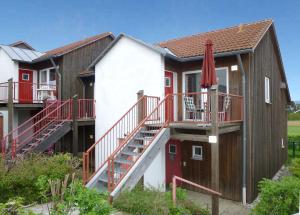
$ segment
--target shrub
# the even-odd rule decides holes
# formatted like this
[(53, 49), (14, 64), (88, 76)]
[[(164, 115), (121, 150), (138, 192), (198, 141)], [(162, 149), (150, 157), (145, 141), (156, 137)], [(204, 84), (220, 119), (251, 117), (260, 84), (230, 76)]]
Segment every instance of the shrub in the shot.
[(300, 178), (300, 158), (297, 158), (293, 159), (289, 168), (290, 172), (295, 176), (299, 178)]
[(288, 215), (296, 213), (298, 211), (299, 197), (300, 183), (300, 179), (296, 177), (285, 177), (279, 181), (274, 181), (265, 179), (259, 183), (260, 195), (260, 200), (251, 213), (254, 214), (265, 215), (273, 214)]
[(71, 214), (74, 210), (79, 209), (80, 214), (97, 215), (108, 215), (112, 211), (112, 207), (109, 204), (107, 200), (107, 196), (102, 195), (95, 190), (91, 190), (84, 187), (80, 181), (76, 180), (75, 181), (73, 176), (71, 182), (72, 183), (68, 183), (69, 179), (69, 175), (66, 175), (63, 181), (58, 179), (54, 180), (48, 180), (51, 188), (51, 198), (52, 206), (50, 209), (49, 213), (54, 215), (55, 214)]
[(186, 195), (186, 191), (182, 189), (178, 188), (177, 191), (177, 204), (175, 208), (173, 205), (171, 192), (165, 192), (167, 193), (160, 192), (154, 189), (143, 188), (141, 185), (130, 191), (124, 191), (115, 199), (113, 203), (114, 207), (124, 212), (132, 214), (139, 214), (150, 215), (154, 214), (159, 215), (171, 214), (182, 215), (191, 215), (193, 214), (202, 215), (210, 214), (207, 210), (201, 208), (197, 205), (191, 201), (187, 200)]
[(5, 203), (0, 203), (0, 214), (3, 215), (14, 215), (12, 214), (21, 215), (32, 215), (36, 214), (29, 210), (25, 210), (23, 206), (23, 199), (19, 197), (16, 198), (10, 199), (9, 200), (9, 201)]
[(14, 197), (19, 196), (23, 198), (25, 204), (31, 203), (36, 201), (40, 201), (42, 197), (39, 189), (38, 182), (39, 178), (44, 177), (44, 180), (48, 181), (48, 179), (63, 179), (66, 174), (71, 174), (78, 171), (77, 170), (80, 164), (79, 160), (73, 157), (69, 154), (60, 154), (52, 156), (38, 155), (33, 154), (29, 156), (24, 159), (17, 159), (10, 169), (7, 169), (1, 161), (0, 168), (0, 194), (0, 202), (5, 202), (9, 199)]

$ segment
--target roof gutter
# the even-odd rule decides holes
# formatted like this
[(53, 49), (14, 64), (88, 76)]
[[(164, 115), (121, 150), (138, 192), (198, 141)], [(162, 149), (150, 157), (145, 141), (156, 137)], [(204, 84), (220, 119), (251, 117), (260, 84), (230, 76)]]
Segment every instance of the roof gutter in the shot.
[[(218, 53), (214, 54), (214, 56), (215, 58), (222, 57), (232, 56), (244, 54), (248, 53), (252, 53), (255, 51), (252, 49), (244, 49), (242, 50), (227, 52)], [(165, 56), (167, 58), (181, 62), (188, 62), (192, 61), (203, 60), (204, 56), (205, 55), (191, 57), (185, 58), (181, 58), (176, 56), (169, 53), (166, 53)]]

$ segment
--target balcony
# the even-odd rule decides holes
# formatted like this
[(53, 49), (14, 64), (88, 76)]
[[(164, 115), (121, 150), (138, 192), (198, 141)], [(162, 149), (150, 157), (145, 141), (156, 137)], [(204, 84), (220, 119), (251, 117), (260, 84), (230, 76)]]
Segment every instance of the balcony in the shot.
[(14, 103), (21, 104), (36, 104), (41, 103), (46, 99), (56, 99), (57, 96), (56, 85), (43, 84), (37, 83), (13, 82), (3, 82), (5, 83), (0, 83), (0, 103), (4, 104), (9, 102), (10, 100)]

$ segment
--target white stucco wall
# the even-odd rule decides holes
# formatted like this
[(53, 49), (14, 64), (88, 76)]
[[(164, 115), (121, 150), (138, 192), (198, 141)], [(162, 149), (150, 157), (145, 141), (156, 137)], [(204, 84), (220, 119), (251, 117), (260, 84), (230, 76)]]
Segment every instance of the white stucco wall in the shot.
[(7, 82), (8, 79), (12, 78), (16, 81), (18, 77), (18, 63), (12, 60), (11, 59), (5, 52), (4, 50), (0, 48), (0, 83), (5, 82)]
[(165, 157), (165, 147), (162, 147), (151, 164), (146, 171), (144, 175), (144, 185), (147, 187), (153, 187), (158, 189), (161, 191), (165, 191), (166, 187), (165, 181), (166, 177)]
[[(164, 95), (164, 59), (161, 54), (127, 37), (122, 37), (102, 59), (98, 63), (95, 67), (95, 82), (94, 93), (96, 101), (96, 108), (95, 135), (97, 140), (137, 101), (137, 97), (136, 93), (140, 90), (144, 90), (144, 94), (147, 95), (163, 97)], [(144, 177), (147, 184), (154, 186), (158, 185), (162, 186), (165, 180), (165, 169), (164, 152), (160, 152), (151, 165)], [(106, 159), (106, 157), (98, 157), (102, 148), (97, 148), (96, 157), (96, 164)], [(155, 170), (155, 174), (151, 171)]]
[(95, 67), (95, 85), (94, 90), (96, 102), (96, 139), (102, 136), (104, 132), (112, 126), (136, 101), (137, 97), (136, 93), (140, 90), (144, 90), (145, 95), (163, 96), (164, 92), (164, 61), (162, 56), (158, 53), (126, 37), (122, 37), (119, 41), (104, 57)]

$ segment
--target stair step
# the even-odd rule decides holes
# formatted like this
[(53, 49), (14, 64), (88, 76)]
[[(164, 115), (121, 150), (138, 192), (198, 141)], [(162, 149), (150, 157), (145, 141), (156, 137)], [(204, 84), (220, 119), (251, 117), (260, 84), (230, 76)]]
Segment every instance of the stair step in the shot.
[(114, 161), (114, 162), (122, 164), (130, 164), (130, 165), (134, 163), (133, 161), (122, 158), (116, 158)]
[(114, 172), (118, 173), (122, 173), (121, 174), (126, 172), (126, 169), (122, 168), (122, 166), (120, 165), (116, 165), (114, 169)]
[(136, 156), (140, 154), (138, 153), (133, 151), (125, 150), (120, 152), (122, 153), (121, 154), (132, 156)]
[(145, 130), (147, 131), (142, 131), (139, 133), (144, 134), (148, 134), (153, 135), (158, 133), (160, 131), (158, 130)]
[(128, 144), (128, 147), (140, 148), (139, 149), (146, 147), (145, 146), (140, 144), (135, 143), (132, 143)]
[(146, 136), (144, 137), (135, 137), (134, 140), (143, 141), (151, 140), (153, 137), (151, 136)]
[[(105, 172), (105, 174), (101, 175), (98, 180), (100, 182), (108, 183), (108, 176)], [(116, 181), (116, 179), (114, 178), (115, 183)]]

